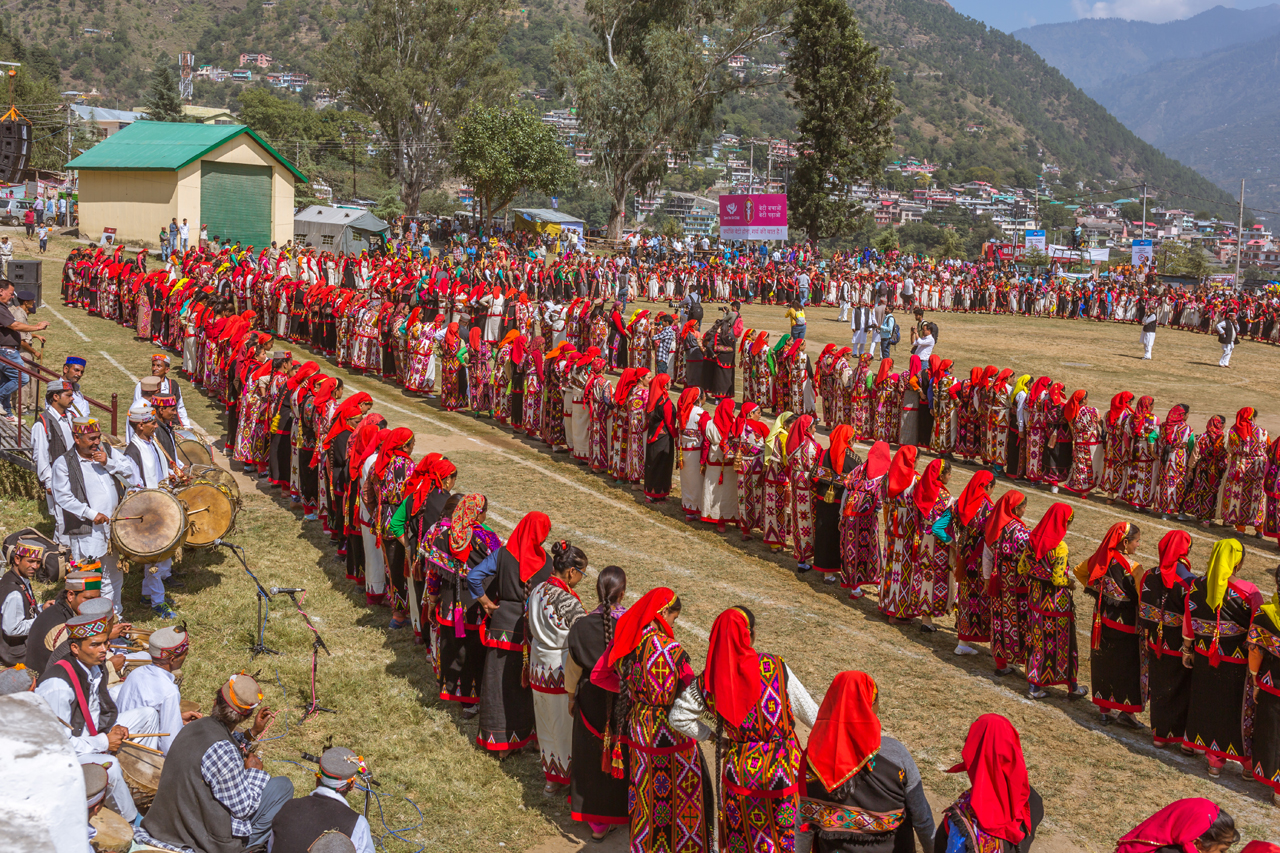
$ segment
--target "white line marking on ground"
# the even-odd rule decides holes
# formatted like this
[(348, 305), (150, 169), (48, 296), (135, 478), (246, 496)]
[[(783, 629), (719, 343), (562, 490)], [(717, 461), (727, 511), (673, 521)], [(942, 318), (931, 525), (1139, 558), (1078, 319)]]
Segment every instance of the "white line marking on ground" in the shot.
[(69, 327), (73, 332), (79, 336), (82, 341), (90, 341), (91, 339), (80, 330), (77, 326), (55, 309), (50, 304), (46, 303), (43, 307), (47, 309), (51, 314)]
[(136, 384), (139, 381), (137, 377), (128, 370), (114, 358), (106, 352), (99, 350), (99, 354), (105, 358), (109, 363), (113, 365), (126, 375), (130, 380)]

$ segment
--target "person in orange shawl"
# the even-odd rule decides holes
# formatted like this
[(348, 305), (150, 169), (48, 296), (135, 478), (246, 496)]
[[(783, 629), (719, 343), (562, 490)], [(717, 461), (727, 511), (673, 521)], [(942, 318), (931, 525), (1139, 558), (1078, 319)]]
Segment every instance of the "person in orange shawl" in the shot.
[(882, 733), (876, 682), (864, 672), (848, 671), (837, 674), (821, 703), (800, 767), (801, 793), (797, 826), (798, 847), (821, 853), (895, 853), (915, 850), (916, 839), (924, 851), (932, 851), (935, 826), (916, 763), (902, 742)]
[(1069, 552), (1064, 538), (1073, 518), (1073, 510), (1069, 505), (1059, 502), (1051, 505), (1028, 538), (1027, 546), (1018, 564), (1019, 574), (1027, 578), (1030, 611), (1026, 638), (1028, 694), (1033, 699), (1045, 698), (1047, 686), (1064, 685), (1068, 687), (1068, 698), (1074, 699), (1088, 694), (1087, 688), (1077, 684), (1078, 662), (1074, 602), (1071, 593), (1076, 584), (1069, 567)]
[[(670, 709), (669, 720), (674, 730), (698, 740), (716, 739), (715, 779), (719, 780), (719, 847), (723, 850), (794, 850), (795, 816), (798, 803), (800, 750), (795, 731), (795, 720), (813, 728), (818, 710), (804, 687), (780, 656), (754, 650), (754, 615), (742, 605), (720, 613), (712, 627), (703, 675), (683, 690)], [(708, 717), (716, 722), (714, 729), (701, 721)]]
[(1025, 853), (1032, 848), (1036, 829), (1044, 817), (1043, 799), (1030, 783), (1018, 732), (1007, 718), (997, 714), (984, 714), (976, 719), (969, 729), (961, 754), (961, 761), (946, 772), (953, 773), (966, 772), (972, 786), (944, 810), (932, 850), (981, 851), (992, 853)]
[(1143, 709), (1141, 642), (1138, 619), (1138, 579), (1142, 568), (1130, 559), (1140, 545), (1141, 532), (1137, 524), (1118, 522), (1110, 528), (1089, 560), (1077, 569), (1078, 576), (1084, 574), (1085, 593), (1095, 598), (1091, 642), (1091, 673), (1092, 701), (1099, 708), (1104, 726), (1116, 721), (1131, 728), (1146, 729), (1133, 715)]

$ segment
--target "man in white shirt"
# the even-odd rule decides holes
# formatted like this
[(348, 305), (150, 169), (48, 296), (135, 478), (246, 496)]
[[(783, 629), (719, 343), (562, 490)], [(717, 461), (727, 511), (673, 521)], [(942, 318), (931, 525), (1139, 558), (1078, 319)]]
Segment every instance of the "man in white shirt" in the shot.
[[(139, 401), (129, 409), (128, 419), (134, 431), (124, 454), (132, 468), (131, 481), (133, 488), (156, 489), (169, 480), (172, 473), (167, 453), (155, 438), (159, 423), (155, 410), (148, 401)], [(172, 573), (172, 558), (157, 563), (143, 566), (142, 593), (150, 604), (154, 613), (164, 619), (175, 619), (176, 614), (166, 600), (164, 582)]]
[(80, 390), (80, 382), (86, 370), (87, 362), (83, 357), (75, 356), (68, 356), (62, 368), (62, 380), (71, 385), (73, 392), (73, 400), (70, 410), (73, 417), (87, 418), (91, 417), (90, 407)]
[(334, 826), (353, 843), (356, 853), (374, 853), (375, 849), (367, 819), (350, 808), (344, 796), (353, 790), (357, 779), (364, 769), (362, 760), (349, 748), (332, 746), (321, 755), (315, 788), (309, 796), (296, 798), (285, 804), (274, 817), (268, 850), (314, 850), (320, 836)]
[(181, 243), (181, 248), (184, 253), (188, 249), (189, 241), (189, 227), (187, 219), (185, 217), (179, 227), (179, 232)]
[[(177, 401), (177, 413), (179, 422), (175, 426), (183, 428), (190, 428), (192, 423), (188, 415), (180, 388), (174, 379), (168, 376), (171, 365), (170, 355), (160, 353), (151, 355), (151, 377), (157, 377), (160, 381), (154, 392), (166, 397), (175, 397)], [(143, 399), (143, 379), (136, 384), (132, 403), (136, 403)]]
[(1219, 363), (1220, 367), (1229, 368), (1231, 356), (1237, 341), (1239, 330), (1237, 325), (1235, 312), (1228, 312), (1214, 328), (1218, 335), (1218, 340), (1223, 348), (1223, 353)]
[(71, 385), (59, 379), (46, 385), (46, 408), (36, 418), (31, 431), (34, 461), (38, 481), (45, 492), (46, 506), (55, 523), (54, 540), (64, 545), (69, 544), (65, 536), (62, 515), (57, 509), (52, 493), (52, 467), (54, 460), (63, 455), (73, 446), (71, 430), (72, 416), (70, 412), (74, 392)]
[[(110, 617), (79, 614), (66, 622), (70, 656), (48, 666), (48, 671), (43, 673), (35, 692), (46, 701), (55, 715), (67, 726), (69, 743), (82, 763), (112, 764), (108, 769), (108, 798), (114, 810), (128, 821), (137, 825), (139, 815), (117, 760), (111, 757), (131, 733), (151, 733), (157, 731), (158, 715), (153, 708), (136, 708), (128, 712), (120, 712), (108, 691), (105, 667), (109, 645)], [(156, 749), (155, 737), (133, 741)]]
[(28, 642), (33, 624), (43, 607), (37, 605), (30, 581), (43, 560), (44, 548), (38, 542), (18, 540), (8, 557), (9, 569), (0, 580), (0, 662), (7, 666), (26, 665)]
[(173, 673), (181, 670), (189, 650), (189, 636), (184, 627), (167, 626), (153, 632), (149, 639), (150, 664), (132, 670), (121, 687), (115, 701), (120, 712), (125, 713), (136, 708), (149, 708), (156, 711), (160, 735), (158, 749), (167, 754), (174, 739), (185, 724), (202, 716), (198, 710), (184, 713), (181, 708), (182, 699)]
[(103, 570), (103, 597), (110, 599), (117, 614), (121, 613), (121, 598), (123, 579), (116, 556), (109, 549), (110, 520), (120, 500), (117, 477), (128, 483), (134, 472), (127, 457), (102, 442), (101, 432), (96, 419), (76, 417), (72, 425), (74, 448), (53, 462), (52, 477), (54, 503), (63, 514), (64, 526), (74, 561), (100, 560)]

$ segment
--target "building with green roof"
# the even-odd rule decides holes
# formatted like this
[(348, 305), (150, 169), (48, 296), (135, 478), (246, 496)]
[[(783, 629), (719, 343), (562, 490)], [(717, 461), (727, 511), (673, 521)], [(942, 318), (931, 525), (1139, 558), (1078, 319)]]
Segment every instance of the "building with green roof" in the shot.
[(158, 245), (160, 232), (174, 220), (187, 220), (191, 242), (195, 243), (202, 225), (207, 226), (210, 238), (226, 239), (247, 246), (264, 247), (274, 240), (282, 245), (293, 236), (295, 184), (309, 179), (247, 126), (135, 121), (68, 163), (67, 168), (79, 171), (80, 232), (97, 240), (107, 227), (116, 229), (116, 240)]

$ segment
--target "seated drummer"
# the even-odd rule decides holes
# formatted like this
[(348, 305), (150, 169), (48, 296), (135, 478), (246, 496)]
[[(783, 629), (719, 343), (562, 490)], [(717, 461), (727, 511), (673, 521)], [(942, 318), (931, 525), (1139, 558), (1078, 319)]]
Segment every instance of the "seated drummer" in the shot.
[[(260, 757), (246, 751), (251, 741), (257, 740), (275, 716), (262, 702), (262, 692), (256, 680), (242, 673), (232, 676), (215, 694), (211, 715), (185, 724), (169, 749), (153, 804), (135, 834), (135, 841), (167, 849), (231, 853), (266, 844), (275, 815), (293, 796), (293, 783), (286, 777), (272, 777), (263, 771)], [(254, 716), (248, 736), (235, 730)]]
[(43, 608), (37, 604), (31, 584), (31, 579), (43, 561), (44, 549), (38, 542), (27, 540), (17, 540), (8, 555), (9, 569), (0, 580), (0, 662), (7, 666), (26, 664), (29, 636), (38, 614)]
[[(48, 671), (42, 674), (35, 692), (45, 699), (53, 712), (66, 726), (70, 745), (82, 763), (110, 764), (108, 795), (114, 810), (129, 822), (137, 824), (139, 815), (117, 760), (111, 759), (131, 733), (156, 733), (157, 713), (151, 708), (138, 708), (121, 715), (109, 692), (105, 668), (108, 653), (110, 621), (108, 617), (79, 615), (67, 620), (70, 656), (50, 664)], [(155, 738), (140, 738), (134, 741), (155, 749)]]
[[(152, 397), (152, 402), (140, 401), (129, 408), (128, 419), (134, 433), (124, 453), (132, 467), (132, 486), (141, 489), (157, 489), (171, 480), (175, 472), (174, 456), (171, 449), (166, 449), (159, 435), (161, 425), (153, 404), (159, 397)], [(172, 575), (172, 559), (168, 558), (158, 563), (144, 565), (142, 577), (142, 593), (145, 601), (160, 618), (168, 620), (177, 618), (172, 606), (167, 600), (164, 581)]]
[(118, 708), (122, 712), (141, 707), (153, 708), (158, 715), (159, 749), (167, 755), (175, 738), (184, 725), (203, 716), (198, 710), (184, 713), (181, 708), (182, 699), (175, 678), (175, 673), (180, 672), (189, 650), (189, 636), (184, 625), (180, 627), (167, 626), (151, 633), (148, 645), (151, 663), (131, 670), (115, 699)]
[(350, 839), (357, 853), (375, 853), (368, 820), (350, 808), (344, 797), (353, 789), (363, 761), (346, 747), (332, 747), (322, 754), (316, 779), (316, 786), (311, 795), (291, 800), (277, 814), (272, 825), (271, 853), (307, 853), (326, 832), (338, 831)]
[[(109, 640), (115, 641), (132, 625), (118, 621), (109, 599), (99, 597), (83, 602), (80, 606), (78, 615), (107, 620)], [(146, 651), (138, 652), (125, 652), (116, 648), (117, 643), (112, 643), (105, 665), (108, 686), (114, 700), (123, 681), (123, 671), (127, 661), (149, 660), (149, 655)], [(46, 670), (54, 666), (58, 661), (72, 657), (67, 627), (65, 624), (53, 630), (52, 637), (46, 638), (46, 643), (51, 643), (54, 647), (50, 653), (46, 665)]]
[[(64, 638), (65, 632), (59, 631), (69, 618), (79, 614), (82, 603), (101, 597), (102, 580), (100, 571), (71, 571), (64, 577), (64, 588), (58, 595), (36, 618), (32, 626), (27, 651), (27, 666), (42, 673), (48, 664), (51, 652)], [(128, 623), (120, 623), (112, 627), (113, 640), (132, 626)]]

